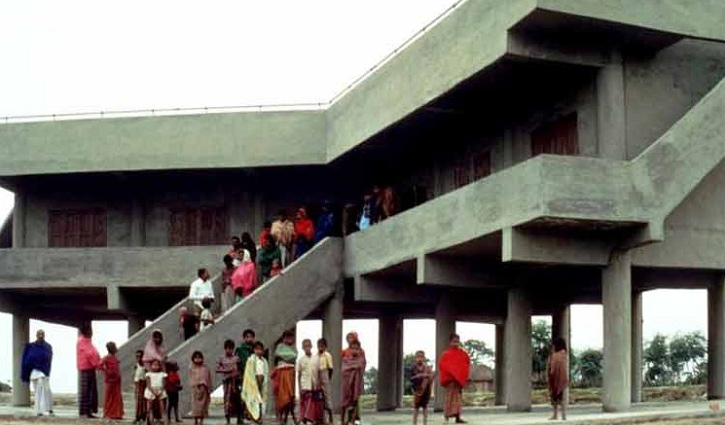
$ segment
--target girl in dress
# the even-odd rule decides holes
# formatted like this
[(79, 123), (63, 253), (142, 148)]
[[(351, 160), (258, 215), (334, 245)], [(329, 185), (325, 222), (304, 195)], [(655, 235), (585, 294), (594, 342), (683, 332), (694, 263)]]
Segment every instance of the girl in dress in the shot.
[(195, 351), (192, 355), (192, 362), (189, 369), (189, 385), (192, 389), (192, 413), (195, 425), (202, 425), (205, 417), (208, 417), (208, 409), (210, 401), (210, 389), (212, 385), (212, 378), (210, 369), (204, 363), (204, 355), (199, 351)]
[(162, 365), (160, 360), (153, 360), (151, 363), (151, 371), (147, 372), (146, 377), (146, 382), (145, 397), (147, 401), (147, 409), (148, 413), (147, 418), (147, 424), (150, 425), (153, 419), (153, 411), (154, 403), (158, 401), (161, 413), (167, 411), (167, 395), (165, 390), (166, 384), (167, 373), (162, 370)]

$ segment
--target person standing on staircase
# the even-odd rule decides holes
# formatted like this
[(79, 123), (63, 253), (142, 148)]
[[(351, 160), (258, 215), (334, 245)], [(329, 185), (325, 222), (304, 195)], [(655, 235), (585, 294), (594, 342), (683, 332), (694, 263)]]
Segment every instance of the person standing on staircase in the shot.
[(194, 303), (198, 314), (204, 309), (202, 304), (203, 300), (208, 299), (213, 302), (215, 297), (209, 273), (206, 268), (200, 268), (197, 272), (198, 277), (190, 286), (189, 297)]
[(281, 210), (278, 215), (277, 219), (272, 224), (271, 233), (280, 249), (281, 255), (282, 266), (285, 267), (292, 261), (292, 246), (294, 239), (294, 225), (293, 221), (289, 219), (288, 214), (285, 210)]

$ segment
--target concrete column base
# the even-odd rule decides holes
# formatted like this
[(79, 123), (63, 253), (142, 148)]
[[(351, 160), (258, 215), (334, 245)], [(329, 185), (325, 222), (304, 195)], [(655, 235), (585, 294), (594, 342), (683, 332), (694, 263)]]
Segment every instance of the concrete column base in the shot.
[(29, 385), (22, 382), (20, 378), (20, 373), (23, 351), (30, 338), (29, 329), (29, 317), (15, 314), (12, 317), (13, 371), (13, 406), (25, 407), (30, 406), (30, 390)]
[(631, 405), (631, 398), (632, 354), (631, 350), (632, 338), (632, 312), (631, 305), (632, 299), (631, 276), (631, 253), (615, 253), (611, 262), (602, 272), (602, 292), (604, 329), (603, 378), (603, 411), (608, 412), (628, 411)]
[(508, 307), (504, 335), (504, 341), (506, 357), (505, 364), (505, 398), (508, 412), (526, 412), (531, 410), (531, 394), (532, 386), (531, 382), (532, 368), (531, 323), (531, 306), (529, 296), (525, 288), (515, 287), (508, 291)]
[(721, 399), (725, 398), (725, 282), (722, 278), (708, 289), (708, 295), (708, 399)]
[[(451, 334), (455, 333), (455, 319), (453, 313), (453, 307), (450, 298), (447, 294), (442, 294), (436, 306), (435, 318), (436, 320), (436, 358), (440, 359), (441, 354), (448, 348)], [(444, 405), (445, 391), (440, 385), (440, 381), (436, 378), (434, 390), (434, 411), (439, 412), (443, 411)]]

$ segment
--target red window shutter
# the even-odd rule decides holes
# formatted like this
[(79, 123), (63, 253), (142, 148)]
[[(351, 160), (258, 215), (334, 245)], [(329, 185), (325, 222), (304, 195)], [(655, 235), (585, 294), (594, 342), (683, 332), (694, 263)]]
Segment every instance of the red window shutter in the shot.
[(466, 185), (470, 182), (469, 169), (469, 165), (468, 161), (458, 161), (454, 166), (453, 173), (454, 171), (454, 187), (459, 188)]
[(89, 209), (85, 210), (63, 210), (49, 211), (48, 218), (48, 247), (96, 247), (107, 246), (107, 214), (105, 209)]
[(532, 133), (531, 137), (532, 149), (532, 156), (543, 154), (570, 155), (576, 155), (579, 153), (578, 146), (578, 133), (577, 114), (573, 113), (560, 118), (553, 122), (542, 125)]
[(481, 179), (490, 175), (491, 173), (491, 154), (489, 150), (472, 156), (473, 166), (473, 177), (474, 181)]

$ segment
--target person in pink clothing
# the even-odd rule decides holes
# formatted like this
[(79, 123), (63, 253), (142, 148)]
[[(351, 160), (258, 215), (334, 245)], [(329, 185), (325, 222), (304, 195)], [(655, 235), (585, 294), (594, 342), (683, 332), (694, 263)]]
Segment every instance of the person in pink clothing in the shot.
[(101, 365), (101, 358), (97, 350), (92, 343), (92, 337), (93, 333), (90, 323), (86, 323), (81, 329), (76, 348), (77, 360), (77, 368), (79, 372), (78, 398), (79, 410), (79, 415), (82, 417), (95, 418), (94, 414), (98, 412), (98, 397), (96, 379), (96, 369)]
[(243, 256), (241, 264), (236, 268), (231, 277), (231, 284), (236, 296), (236, 303), (247, 297), (258, 287), (256, 265), (251, 259), (249, 252), (245, 250)]

